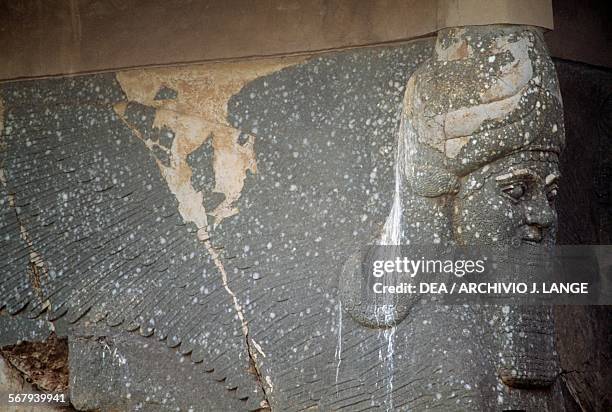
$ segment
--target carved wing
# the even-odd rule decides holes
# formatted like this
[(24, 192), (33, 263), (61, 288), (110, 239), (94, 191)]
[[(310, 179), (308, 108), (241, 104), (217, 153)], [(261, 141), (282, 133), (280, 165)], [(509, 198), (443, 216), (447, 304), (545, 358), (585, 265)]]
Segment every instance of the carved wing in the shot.
[(197, 235), (195, 223), (186, 223), (179, 212), (177, 198), (172, 194), (157, 165), (158, 159), (136, 134), (170, 132), (152, 127), (154, 108), (135, 104), (128, 105), (125, 123), (114, 106), (128, 100), (113, 74), (3, 85), (4, 117), (2, 164), (3, 174), (0, 203), (0, 269), (0, 305), (10, 313), (36, 317), (44, 313), (50, 319), (77, 324), (105, 319), (107, 324), (146, 336), (153, 335), (185, 354), (190, 353), (193, 361), (203, 363), (203, 378), (228, 389), (239, 399), (249, 398), (246, 407), (257, 408), (262, 398), (260, 387), (248, 372), (251, 362), (246, 351), (242, 325), (232, 298), (225, 289), (220, 269)]
[[(73, 328), (94, 321), (163, 340), (202, 365), (213, 385), (222, 385), (252, 409), (265, 398), (275, 407), (288, 411), (320, 405), (325, 409), (393, 402), (385, 386), (369, 385), (365, 394), (359, 382), (386, 382), (391, 375), (399, 385), (392, 397), (412, 403), (411, 370), (401, 364), (416, 364), (423, 375), (436, 365), (431, 359), (401, 358), (395, 366), (378, 359), (389, 355), (388, 336), (344, 320), (337, 298), (338, 276), (346, 257), (380, 230), (392, 201), (394, 148), (404, 86), (411, 73), (431, 52), (430, 40), (406, 46), (328, 55), (311, 60), (232, 68), (238, 78), (226, 75), (227, 65), (194, 69), (158, 69), (4, 85), (1, 92), (4, 103), (2, 214), (2, 249), (0, 298), (9, 313), (48, 317)], [(429, 312), (397, 333), (397, 353), (410, 353), (405, 336), (419, 333), (419, 319), (437, 319)]]

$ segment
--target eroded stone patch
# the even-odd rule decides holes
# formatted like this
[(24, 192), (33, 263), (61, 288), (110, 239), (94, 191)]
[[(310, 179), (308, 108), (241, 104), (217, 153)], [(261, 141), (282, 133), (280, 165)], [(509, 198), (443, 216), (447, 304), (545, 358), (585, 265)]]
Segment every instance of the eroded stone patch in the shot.
[(26, 381), (33, 384), (40, 389), (47, 392), (67, 393), (69, 382), (68, 351), (67, 339), (58, 338), (55, 334), (51, 334), (45, 341), (39, 342), (32, 342), (26, 341), (0, 349), (0, 353), (5, 360), (22, 374)]
[[(170, 145), (164, 145), (159, 141), (142, 139), (151, 151), (157, 149), (169, 153), (169, 163), (156, 157), (161, 172), (180, 204), (179, 209), (184, 220), (195, 223), (199, 230), (198, 235), (200, 239), (207, 239), (208, 215), (213, 216), (215, 224), (239, 212), (234, 204), (240, 196), (248, 172), (257, 173), (254, 147), (254, 136), (249, 135), (242, 139), (241, 133), (227, 122), (227, 101), (246, 84), (256, 78), (305, 60), (302, 56), (292, 58), (234, 63), (217, 63), (186, 67), (137, 70), (117, 73), (117, 79), (127, 96), (129, 102), (135, 102), (156, 109), (152, 127), (161, 130), (165, 128), (172, 131), (175, 137)], [(192, 179), (193, 171), (188, 157), (210, 138), (212, 142), (213, 155), (214, 187), (211, 193), (202, 193), (193, 188)], [(206, 210), (202, 202), (207, 203), (203, 197), (213, 197), (215, 193), (224, 195), (223, 200), (212, 210)], [(120, 103), (114, 107), (119, 115), (126, 119), (127, 103)], [(160, 99), (160, 95), (172, 98)]]

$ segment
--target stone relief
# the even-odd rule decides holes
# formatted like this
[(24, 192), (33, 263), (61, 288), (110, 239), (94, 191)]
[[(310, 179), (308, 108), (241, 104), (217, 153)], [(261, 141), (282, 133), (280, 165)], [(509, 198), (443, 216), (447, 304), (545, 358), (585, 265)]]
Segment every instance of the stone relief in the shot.
[[(557, 217), (554, 204), (559, 182), (559, 157), (564, 145), (564, 133), (562, 103), (553, 63), (548, 55), (541, 33), (534, 28), (490, 26), (446, 29), (439, 32), (432, 56), (415, 71), (407, 82), (399, 130), (396, 163), (396, 199), (378, 242), (384, 245), (445, 245), (536, 248), (550, 246), (555, 243)], [(496, 362), (500, 378), (507, 385), (517, 387), (549, 386), (558, 374), (550, 308), (505, 307), (501, 331), (495, 345), (501, 349)], [(418, 303), (419, 296), (398, 297), (386, 298), (374, 295), (360, 296), (364, 276), (357, 268), (360, 263), (355, 254), (345, 265), (340, 282), (341, 296), (346, 309), (357, 322), (369, 327), (393, 327), (409, 316), (411, 308)], [(493, 313), (500, 308), (480, 308), (484, 312)]]
[[(22, 315), (40, 320), (45, 338), (52, 330), (69, 340), (72, 402), (81, 409), (175, 404), (184, 409), (249, 410), (270, 406), (273, 410), (475, 410), (551, 410), (560, 390), (549, 309), (509, 307), (472, 308), (420, 305), (411, 300), (395, 302), (393, 313), (377, 313), (377, 302), (364, 309), (346, 302), (354, 291), (336, 276), (350, 252), (371, 232), (379, 243), (491, 245), (537, 248), (554, 242), (556, 222), (554, 201), (564, 132), (557, 78), (538, 30), (523, 27), (486, 27), (443, 30), (435, 43), (428, 38), (404, 45), (327, 54), (317, 57), (265, 64), (226, 63), (217, 71), (205, 67), (167, 68), (2, 85), (6, 110), (0, 178), (0, 227), (9, 235), (0, 239), (2, 268), (12, 276), (0, 276), (0, 337), (13, 337), (12, 330), (26, 331)], [(37, 261), (47, 269), (32, 283)], [(163, 363), (164, 367), (151, 374), (148, 364)], [(549, 387), (547, 391), (514, 390)], [(399, 140), (393, 138), (399, 122)]]

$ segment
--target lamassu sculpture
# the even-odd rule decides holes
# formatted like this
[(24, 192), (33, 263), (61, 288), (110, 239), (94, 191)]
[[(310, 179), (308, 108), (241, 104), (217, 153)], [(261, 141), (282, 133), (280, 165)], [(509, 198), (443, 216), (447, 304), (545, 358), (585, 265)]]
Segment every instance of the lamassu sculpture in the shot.
[[(564, 145), (564, 133), (562, 103), (554, 67), (549, 57), (540, 31), (531, 27), (508, 26), (448, 28), (439, 32), (432, 57), (414, 72), (407, 83), (398, 138), (396, 174), (396, 201), (381, 235), (376, 242), (386, 244), (483, 246), (502, 250), (511, 246), (519, 250), (548, 247), (555, 243), (557, 217), (554, 204), (559, 180), (559, 157)], [(464, 307), (465, 314), (477, 313), (490, 328), (482, 332), (482, 352), (492, 352), (492, 366), (502, 383), (515, 388), (544, 388), (552, 385), (559, 371), (554, 348), (553, 327), (550, 308), (534, 306)], [(346, 264), (341, 281), (341, 292), (345, 306), (354, 319), (367, 327), (394, 327), (409, 318), (419, 301), (419, 295), (382, 298), (371, 293), (361, 297), (366, 275), (355, 269), (358, 264), (354, 255)], [(392, 300), (392, 308), (383, 310), (388, 316), (381, 319), (380, 306)]]
[[(0, 87), (3, 111), (0, 200), (0, 271), (0, 336), (13, 342), (31, 326), (43, 325), (42, 339), (52, 331), (68, 339), (72, 401), (77, 408), (131, 408), (165, 404), (184, 409), (250, 410), (269, 405), (274, 410), (340, 409), (439, 410), (551, 409), (559, 392), (548, 310), (502, 307), (482, 308), (397, 302), (384, 328), (365, 327), (373, 314), (346, 300), (358, 285), (336, 277), (348, 256), (370, 232), (385, 243), (507, 245), (517, 240), (521, 246), (536, 248), (554, 239), (554, 207), (544, 197), (554, 198), (557, 156), (562, 147), (563, 127), (555, 75), (538, 30), (523, 26), (444, 29), (436, 39), (421, 39), (401, 45), (336, 52), (293, 61), (262, 72), (259, 62), (156, 69), (8, 83)], [(258, 165), (238, 174), (240, 196), (229, 199), (238, 213), (216, 220), (204, 231), (184, 216), (173, 179), (204, 194), (187, 198), (211, 211), (220, 199), (211, 195), (227, 168), (218, 168), (215, 159), (236, 149)], [(393, 151), (400, 155), (393, 185)], [(390, 209), (384, 238), (378, 236)], [(153, 371), (150, 365), (163, 359), (164, 366)], [(164, 147), (180, 158), (164, 158)], [(537, 391), (515, 390), (520, 386), (539, 387)], [(224, 96), (215, 106), (207, 96)], [(394, 141), (400, 116), (399, 146)], [(235, 83), (239, 72), (250, 79)], [(172, 174), (168, 164), (181, 166)]]

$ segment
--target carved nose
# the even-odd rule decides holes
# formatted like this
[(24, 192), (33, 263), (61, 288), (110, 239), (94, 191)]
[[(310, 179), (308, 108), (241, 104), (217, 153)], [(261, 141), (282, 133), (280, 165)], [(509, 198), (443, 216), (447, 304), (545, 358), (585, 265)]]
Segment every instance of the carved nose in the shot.
[(526, 223), (531, 226), (534, 226), (541, 229), (546, 229), (553, 225), (555, 218), (555, 214), (549, 203), (544, 195), (542, 195), (528, 203), (525, 208), (525, 213)]
[(525, 207), (525, 215), (526, 225), (523, 229), (523, 239), (534, 242), (541, 242), (544, 236), (543, 234), (546, 229), (553, 225), (555, 221), (555, 214), (544, 195), (542, 195), (528, 203)]
[(543, 231), (541, 227), (534, 225), (527, 225), (523, 230), (523, 239), (533, 242), (540, 242), (543, 238)]

